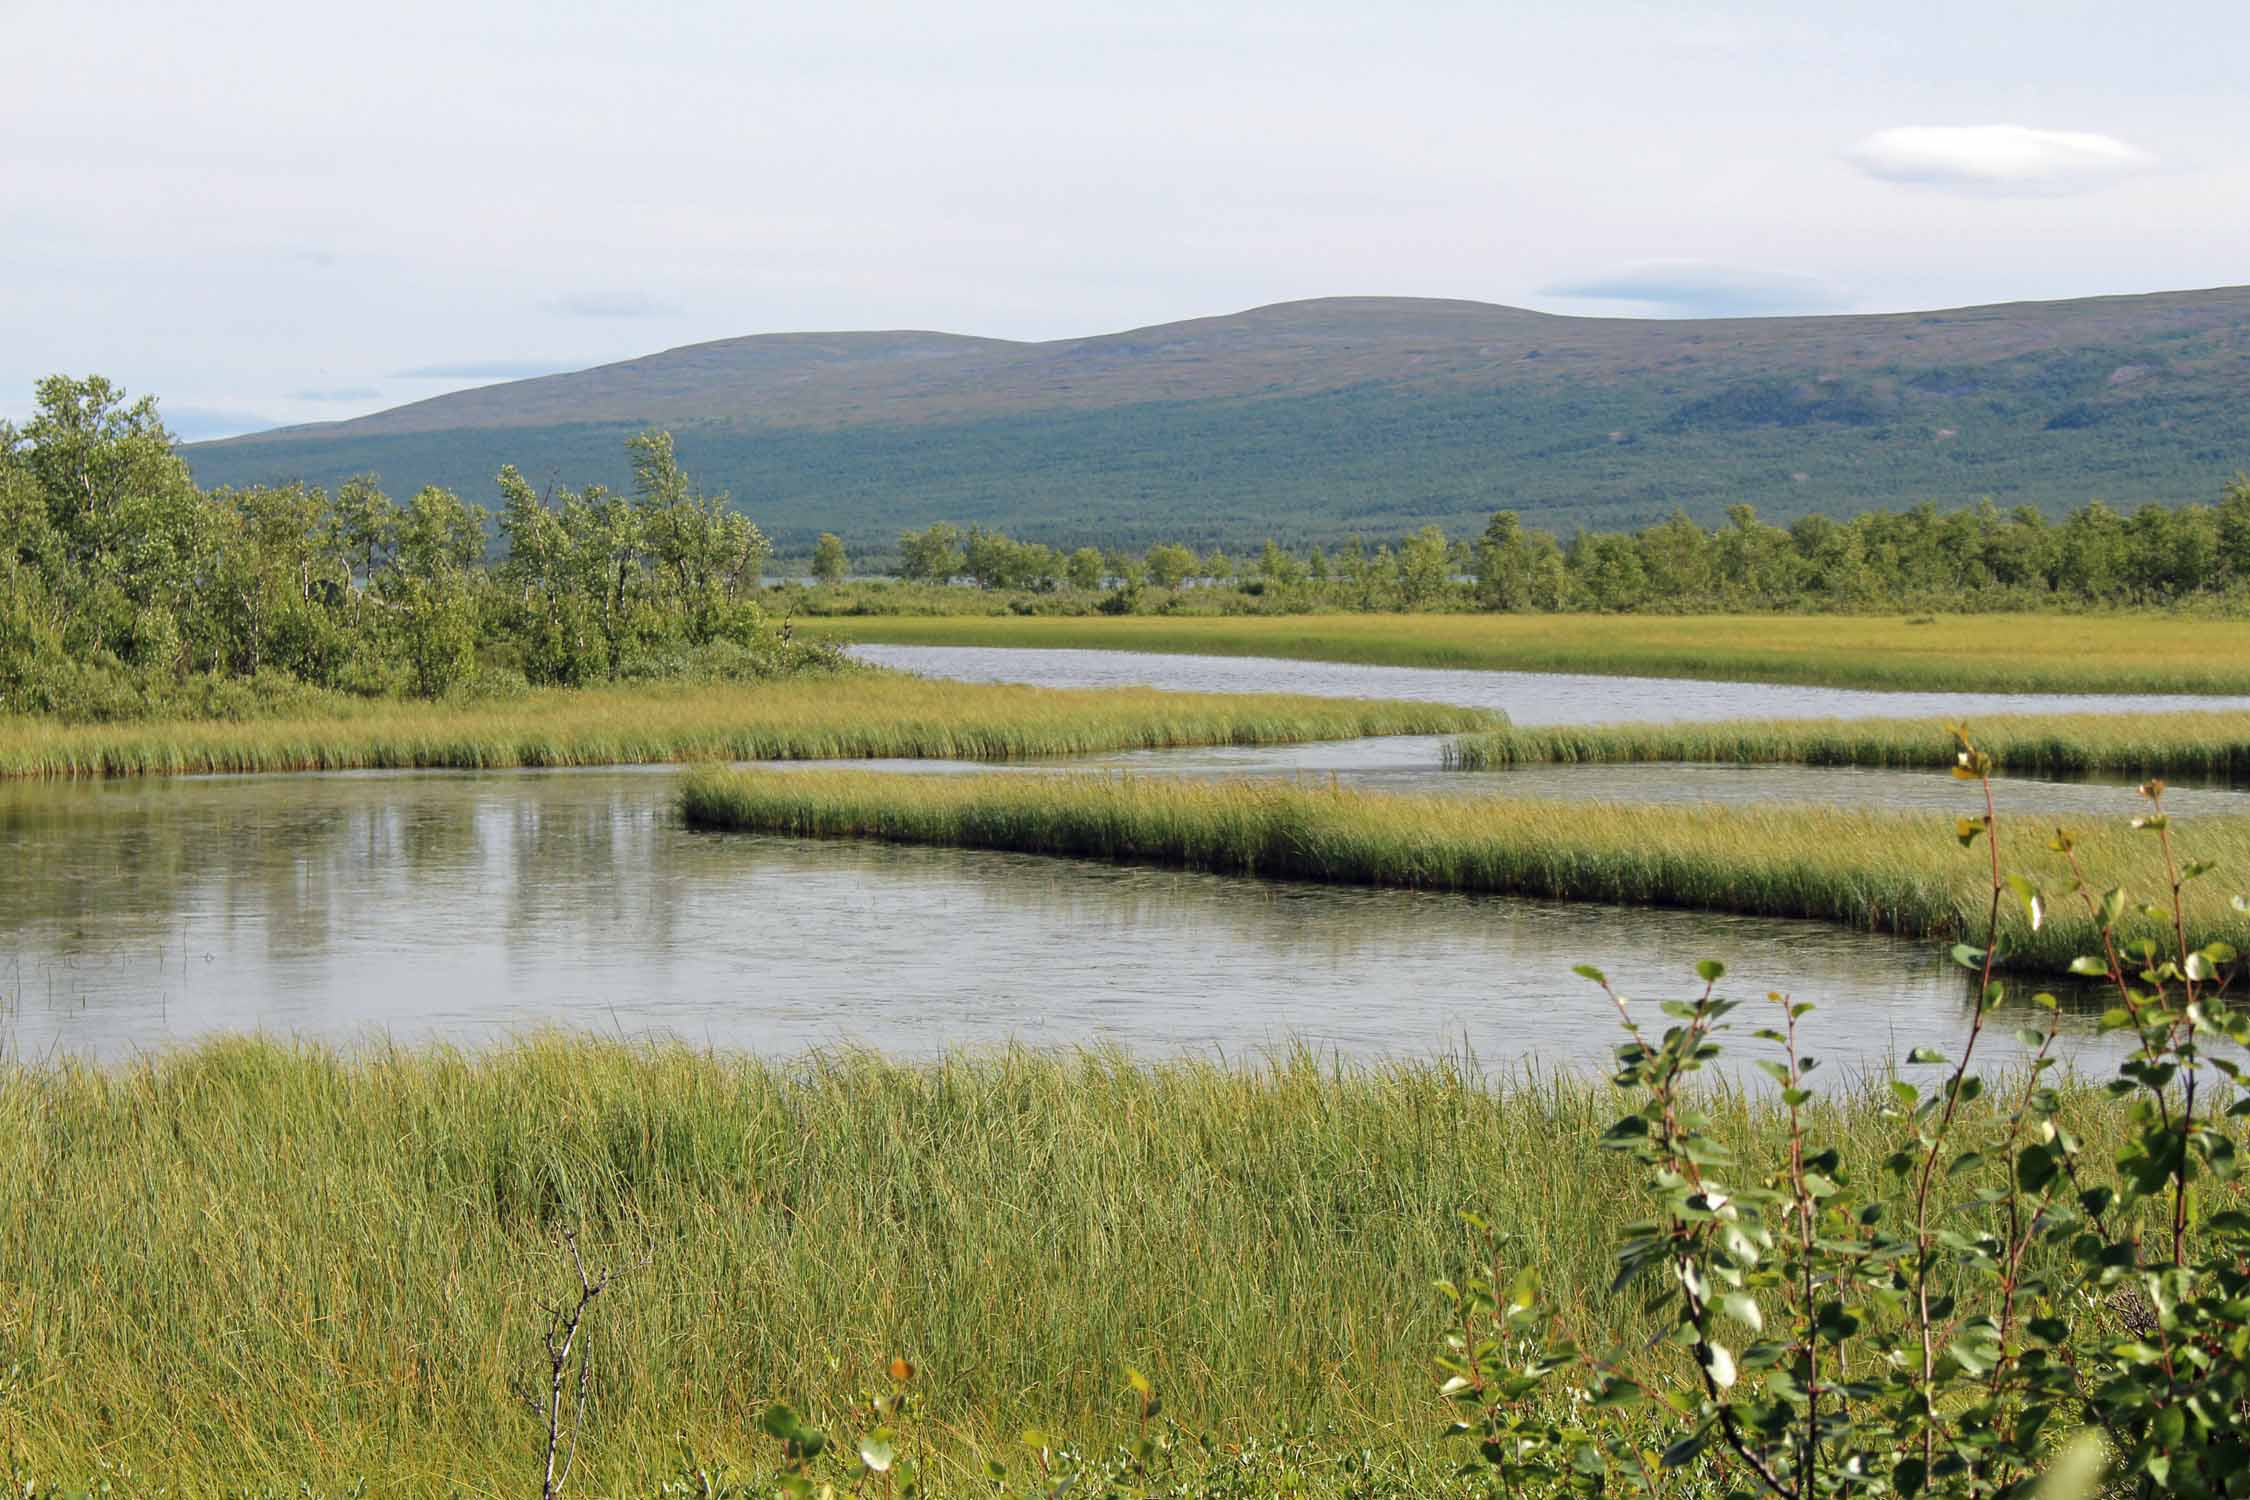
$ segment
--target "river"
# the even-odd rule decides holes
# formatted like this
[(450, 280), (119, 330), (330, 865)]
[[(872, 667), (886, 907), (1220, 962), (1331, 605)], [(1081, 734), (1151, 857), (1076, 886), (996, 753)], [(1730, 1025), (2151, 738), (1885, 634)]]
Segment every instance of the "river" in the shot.
[[(15, 1054), (117, 1059), (223, 1032), (324, 1041), (483, 1044), (547, 1026), (789, 1055), (820, 1047), (867, 1046), (906, 1056), (1009, 1043), (1245, 1057), (1297, 1044), (1356, 1058), (1468, 1050), (1495, 1068), (1598, 1065), (1615, 1037), (1608, 1003), (1570, 968), (1590, 961), (1649, 998), (1684, 994), (1696, 959), (1724, 959), (1746, 997), (1781, 990), (1822, 1005), (1811, 1030), (1822, 1053), (1858, 1071), (1958, 1034), (1968, 1014), (1966, 976), (1922, 946), (1806, 923), (1482, 897), (1271, 883), (1017, 855), (692, 833), (674, 815), (671, 769), (329, 774), (0, 786), (0, 824), (13, 857), (0, 872), (0, 989)], [(1437, 769), (1438, 740), (1086, 756), (1068, 767), (1190, 774), (1299, 774), (1403, 790), (1716, 801), (1835, 800), (1952, 812), (1962, 792), (1941, 774), (1796, 768), (1564, 767), (1470, 775)], [(1265, 681), (1191, 684), (1400, 695), (1392, 669), (1224, 661)], [(2007, 782), (2009, 810), (2122, 816), (2129, 793), (2100, 783)], [(2174, 812), (2233, 810), (2242, 794), (2218, 788), (2178, 792)], [(1761, 689), (1788, 696), (1784, 713), (1847, 711), (1826, 690)], [(1737, 685), (1664, 684), (1689, 700), (1743, 693)], [(1150, 661), (1196, 668), (1193, 658), (1099, 664), (1122, 681)], [(1090, 680), (1042, 659), (1043, 681)], [(1563, 702), (1567, 689), (1543, 684), (1537, 702)]]

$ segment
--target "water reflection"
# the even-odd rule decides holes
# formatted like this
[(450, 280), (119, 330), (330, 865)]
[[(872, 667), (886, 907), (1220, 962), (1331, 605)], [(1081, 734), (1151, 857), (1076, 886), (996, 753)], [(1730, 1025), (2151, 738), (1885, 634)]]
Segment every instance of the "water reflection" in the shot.
[(1489, 1063), (1599, 1064), (1613, 1039), (1613, 1015), (1570, 966), (1597, 961), (1632, 994), (1680, 994), (1695, 959), (1724, 958), (1744, 996), (1779, 988), (1820, 1002), (1819, 1050), (1863, 1067), (1963, 1028), (1966, 976), (1917, 946), (1804, 923), (1500, 899), (1251, 882), (1173, 872), (985, 853), (690, 834), (670, 811), (673, 776), (660, 770), (221, 778), (0, 788), (0, 835), (15, 856), (0, 875), (0, 981), (18, 1054), (117, 1057), (214, 1032), (254, 1031), (349, 1042), (376, 1035), (473, 1043), (549, 1024), (784, 1053), (850, 1042), (909, 1056), (986, 1043), (1107, 1044), (1155, 1055), (1250, 1051), (1299, 1041), (1353, 1055), (1424, 1054), (1465, 1045)]

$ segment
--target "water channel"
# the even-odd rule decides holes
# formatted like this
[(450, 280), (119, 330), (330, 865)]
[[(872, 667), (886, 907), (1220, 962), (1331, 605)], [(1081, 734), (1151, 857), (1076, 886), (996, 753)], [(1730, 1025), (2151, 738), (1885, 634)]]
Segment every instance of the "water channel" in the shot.
[(1053, 686), (1151, 686), (1171, 691), (1272, 692), (1444, 702), (1504, 711), (1519, 725), (1837, 717), (1984, 717), (2012, 713), (2117, 713), (2250, 708), (2250, 698), (2171, 695), (1999, 694), (1873, 691), (1791, 685), (1541, 673), (1389, 667), (1312, 661), (1142, 652), (972, 647), (863, 645), (849, 648), (860, 659), (925, 675), (967, 681), (1011, 681)]
[[(1358, 1058), (1469, 1050), (1493, 1068), (1598, 1064), (1614, 1037), (1607, 1001), (1569, 969), (1589, 960), (1648, 998), (1682, 993), (1697, 958), (1725, 959), (1746, 996), (1778, 988), (1820, 1002), (1820, 1050), (1861, 1069), (1957, 1032), (1966, 1017), (1966, 977), (1919, 946), (1804, 923), (1491, 898), (1267, 883), (1011, 855), (690, 833), (672, 813), (673, 771), (346, 774), (0, 785), (0, 1000), (13, 1053), (117, 1059), (229, 1031), (351, 1044), (437, 1040), (474, 1045), (549, 1027), (793, 1055), (818, 1047), (866, 1045), (904, 1056), (1012, 1042), (1241, 1057), (1300, 1044)], [(1629, 800), (1831, 800), (1950, 810), (1960, 790), (1932, 773), (1700, 767), (1567, 767), (1466, 776), (1436, 769), (1436, 739), (1086, 757), (1071, 766), (1185, 774), (1303, 774), (1389, 788)], [(2018, 781), (2006, 789), (2016, 807), (2096, 816), (2123, 806), (2119, 786)], [(1399, 694), (1384, 669), (1228, 662), (1354, 693)], [(2242, 794), (2216, 787), (2179, 795), (2180, 813), (2244, 806)], [(1710, 698), (1736, 686), (1663, 685)]]

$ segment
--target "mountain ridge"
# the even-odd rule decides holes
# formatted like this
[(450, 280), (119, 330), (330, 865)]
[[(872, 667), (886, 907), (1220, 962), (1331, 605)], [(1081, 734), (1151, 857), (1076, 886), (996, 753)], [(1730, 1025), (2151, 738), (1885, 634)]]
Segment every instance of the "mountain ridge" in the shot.
[(504, 460), (576, 482), (615, 480), (624, 466), (598, 449), (642, 424), (671, 427), (701, 480), (733, 491), (788, 544), (834, 529), (866, 546), (921, 514), (1123, 541), (1164, 518), (1213, 538), (1236, 527), (1316, 539), (1416, 515), (1460, 522), (1512, 494), (1526, 514), (1607, 524), (1674, 503), (1709, 516), (1735, 496), (1783, 514), (1830, 507), (1846, 491), (1864, 506), (2015, 494), (2054, 508), (2087, 500), (2086, 485), (2139, 473), (2144, 498), (2195, 498), (2250, 461), (2250, 286), (1894, 313), (1712, 319), (1584, 318), (1459, 299), (1340, 297), (1287, 302), (1085, 337), (1025, 342), (915, 329), (754, 334), (696, 343), (587, 369), (462, 390), (347, 421), (278, 429), (183, 450), (206, 483), (335, 478), (371, 466), (402, 482), (478, 486)]

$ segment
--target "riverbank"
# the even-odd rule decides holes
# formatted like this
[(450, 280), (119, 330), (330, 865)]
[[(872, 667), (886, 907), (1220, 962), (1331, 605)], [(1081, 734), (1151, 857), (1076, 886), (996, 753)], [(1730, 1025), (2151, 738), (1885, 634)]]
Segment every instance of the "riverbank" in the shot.
[(1928, 617), (1338, 614), (1265, 617), (833, 617), (799, 620), (800, 631), (836, 642), (1089, 649), (1285, 658), (1380, 665), (1704, 679), (1925, 691), (2250, 694), (2250, 622), (2146, 615), (2033, 615)]
[[(899, 1450), (923, 1463), (931, 1495), (992, 1494), (981, 1465), (1035, 1466), (1022, 1430), (1095, 1454), (1137, 1433), (1130, 1369), (1155, 1383), (1201, 1494), (1398, 1499), (1442, 1492), (1466, 1449), (1443, 1443), (1431, 1364), (1447, 1316), (1430, 1283), (1471, 1271), (1479, 1250), (1460, 1213), (1480, 1209), (1588, 1343), (1638, 1347), (1652, 1330), (1635, 1297), (1608, 1297), (1616, 1239), (1645, 1209), (1634, 1164), (1600, 1144), (1621, 1103), (1606, 1083), (1494, 1079), (1439, 1061), (1340, 1071), (1301, 1055), (1251, 1067), (1009, 1052), (915, 1066), (848, 1054), (795, 1063), (555, 1037), (498, 1051), (332, 1053), (235, 1040), (105, 1071), (57, 1064), (0, 1069), (1, 1450), (18, 1477), (140, 1495), (536, 1495), (540, 1432), (512, 1388), (545, 1379), (542, 1306), (578, 1287), (558, 1232), (575, 1231), (591, 1268), (625, 1267), (590, 1311), (591, 1419), (574, 1494), (646, 1496), (698, 1469), (769, 1495), (779, 1445), (759, 1433), (760, 1413), (782, 1399), (850, 1447), (893, 1358), (911, 1361), (919, 1411), (897, 1425)], [(1871, 1182), (1912, 1125), (1890, 1117), (1870, 1092), (1805, 1106), (1813, 1132), (1840, 1145), (1839, 1179)], [(1721, 1093), (1708, 1128), (1747, 1160), (1773, 1160), (1782, 1125), (1764, 1106)], [(2067, 1087), (2075, 1126), (2098, 1157), (2126, 1127)], [(1966, 1200), (1980, 1179), (1946, 1177), (1939, 1192)]]
[[(1511, 726), (1461, 737), (1446, 748), (1445, 763), (1454, 770), (1480, 771), (1538, 764), (1675, 762), (1943, 769), (1953, 764), (1958, 747), (1946, 722), (1932, 719), (1798, 720), (1741, 720), (1703, 723)], [(2100, 772), (2250, 778), (2250, 712), (2228, 711), (2133, 715), (2009, 715), (1972, 720), (1977, 742), (2006, 772), (2068, 776)]]
[(763, 683), (698, 683), (536, 691), (518, 699), (461, 706), (413, 702), (374, 702), (352, 712), (312, 717), (65, 724), (24, 717), (0, 718), (0, 777), (53, 778), (327, 770), (544, 767), (724, 760), (889, 757), (1002, 760), (1125, 749), (1285, 743), (1399, 734), (1442, 734), (1493, 726), (1496, 715), (1451, 706), (1276, 695), (1213, 695), (932, 682), (896, 674), (857, 672)]
[[(1118, 777), (948, 779), (858, 772), (775, 773), (711, 768), (693, 773), (682, 788), (682, 812), (691, 826), (807, 836), (861, 838), (1171, 865), (1229, 874), (1806, 918), (1914, 938), (1982, 942), (1992, 895), (1985, 852), (1963, 850), (1951, 825), (1933, 817), (1802, 806), (1742, 807), (1587, 804), (1388, 795), (1274, 782), (1197, 783)], [(2045, 822), (2002, 825), (2003, 870), (2043, 881), (2052, 894), (2035, 930), (2012, 898), (2002, 908), (2010, 968), (2055, 974), (2102, 946), (2092, 918), (2062, 894), (2070, 877)], [(2250, 917), (2228, 903), (2250, 861), (2250, 818), (2197, 818), (2176, 836), (2187, 857), (2212, 862), (2236, 884), (2205, 880), (2187, 887), (2187, 937), (2196, 946), (2219, 939), (2250, 950)], [(2122, 885), (2138, 904), (2162, 899), (2168, 887), (2158, 841), (2125, 825), (2145, 804), (2121, 789), (2117, 816), (2078, 830), (2080, 863), (2099, 886)], [(2120, 937), (2164, 936), (2170, 929), (2135, 911), (2120, 921)], [(1982, 814), (1982, 799), (1964, 786), (1962, 816)]]

